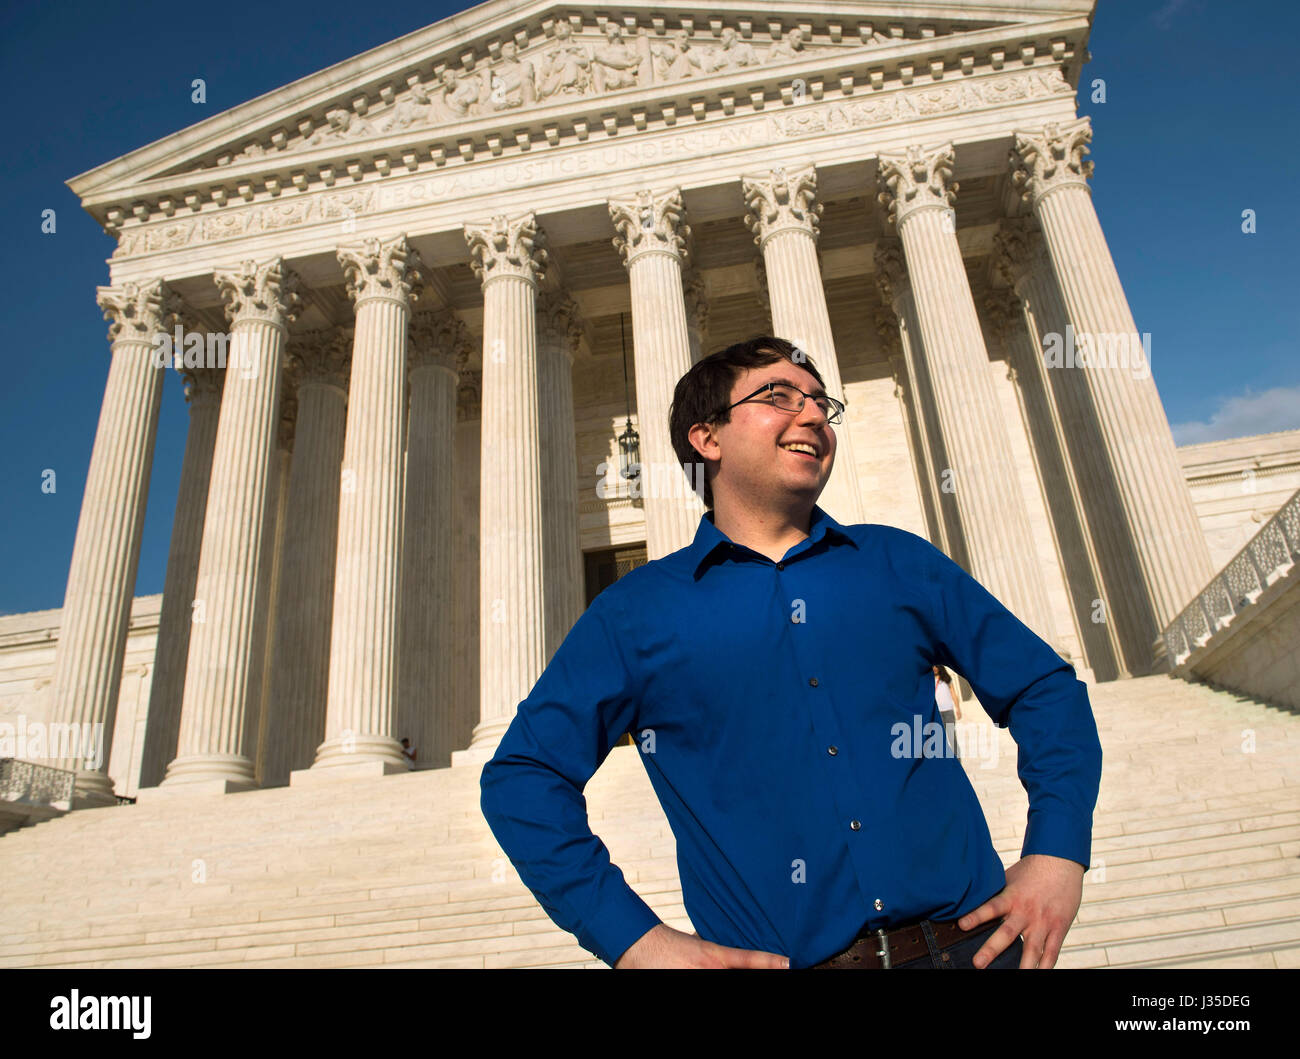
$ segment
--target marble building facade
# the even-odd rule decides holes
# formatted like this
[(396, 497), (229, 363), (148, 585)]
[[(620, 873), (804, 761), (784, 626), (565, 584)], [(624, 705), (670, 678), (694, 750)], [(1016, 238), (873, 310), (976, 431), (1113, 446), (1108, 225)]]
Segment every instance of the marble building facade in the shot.
[[(1075, 110), (1093, 0), (1040, 0), (1015, 6), (972, 0), (958, 4), (664, 7), (488, 3), (258, 98), (69, 181), (85, 207), (118, 241), (98, 301), (109, 323), (110, 364), (43, 715), (55, 722), (116, 726), (162, 381), (158, 334), (218, 336), (226, 367), (182, 359), (190, 420), (144, 719), (134, 718), (129, 788), (162, 794), (235, 790), (407, 769), (397, 740), (407, 735), (433, 765), (483, 762), (587, 600), (583, 564), (596, 553), (641, 545), (650, 560), (689, 544), (704, 508), (675, 464), (666, 429), (673, 384), (698, 358), (767, 329), (804, 348), (848, 407), (824, 508), (843, 522), (885, 522), (922, 534), (953, 556), (1089, 679), (1112, 680), (1161, 670), (1160, 632), (1215, 570), (1136, 325), (1089, 194), (1091, 122)], [(617, 477), (617, 434), (629, 417), (640, 435), (644, 490)], [(111, 768), (72, 761), (80, 805), (113, 799)]]

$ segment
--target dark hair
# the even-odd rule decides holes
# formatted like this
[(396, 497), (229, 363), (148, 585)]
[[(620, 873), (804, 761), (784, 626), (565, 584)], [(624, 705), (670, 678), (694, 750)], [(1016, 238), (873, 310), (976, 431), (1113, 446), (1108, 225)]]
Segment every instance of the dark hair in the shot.
[[(669, 414), (670, 440), (678, 461), (683, 467), (689, 481), (695, 482), (687, 467), (702, 462), (702, 456), (689, 440), (689, 432), (698, 422), (723, 424), (729, 421), (732, 388), (743, 370), (767, 365), (785, 360), (808, 371), (824, 389), (825, 383), (808, 354), (787, 340), (767, 335), (760, 335), (727, 347), (700, 360), (677, 382)], [(713, 508), (712, 486), (705, 472), (703, 498), (706, 508)]]

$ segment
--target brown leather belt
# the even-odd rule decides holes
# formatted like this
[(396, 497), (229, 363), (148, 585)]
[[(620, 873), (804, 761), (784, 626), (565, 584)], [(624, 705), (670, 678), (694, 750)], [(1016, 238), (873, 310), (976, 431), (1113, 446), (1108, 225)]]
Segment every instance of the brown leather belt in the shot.
[[(898, 927), (890, 932), (878, 931), (862, 935), (847, 949), (809, 969), (881, 969), (895, 967), (931, 953), (921, 923)], [(956, 922), (929, 922), (938, 947), (946, 948), (959, 941), (997, 926), (997, 921), (987, 921), (967, 931), (960, 930)]]

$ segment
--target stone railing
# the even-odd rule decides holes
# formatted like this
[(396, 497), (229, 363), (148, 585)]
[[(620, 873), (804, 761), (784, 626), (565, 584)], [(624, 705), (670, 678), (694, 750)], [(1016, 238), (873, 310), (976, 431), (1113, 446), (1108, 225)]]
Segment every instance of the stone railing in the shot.
[(1245, 608), (1254, 604), (1259, 595), (1295, 562), (1300, 561), (1300, 491), (1297, 491), (1162, 633), (1166, 657), (1175, 666), (1179, 664)]
[(13, 803), (42, 808), (70, 809), (76, 775), (74, 771), (40, 765), (30, 762), (7, 758), (0, 760), (0, 802)]

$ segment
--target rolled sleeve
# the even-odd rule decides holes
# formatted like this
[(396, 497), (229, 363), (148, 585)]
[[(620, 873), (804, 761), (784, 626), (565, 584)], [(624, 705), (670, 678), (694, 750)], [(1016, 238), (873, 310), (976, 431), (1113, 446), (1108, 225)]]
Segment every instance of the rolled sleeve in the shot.
[(1017, 772), (1030, 802), (1022, 855), (1043, 854), (1074, 860), (1087, 869), (1090, 863), (1092, 820), (1099, 788), (1102, 756), (1098, 733), (1086, 690), (1071, 666), (959, 565), (928, 543), (930, 568), (939, 614), (936, 646), (942, 662), (967, 678), (985, 710), (997, 725), (1008, 727), (1018, 747)]
[(618, 615), (606, 592), (599, 597), (578, 620), (526, 699), (521, 703), (493, 758), (485, 765), (480, 779), (482, 812), (502, 849), (551, 919), (610, 967), (640, 937), (661, 922), (613, 865), (605, 845), (590, 829), (583, 789), (621, 736), (635, 725), (639, 693), (611, 629)]

